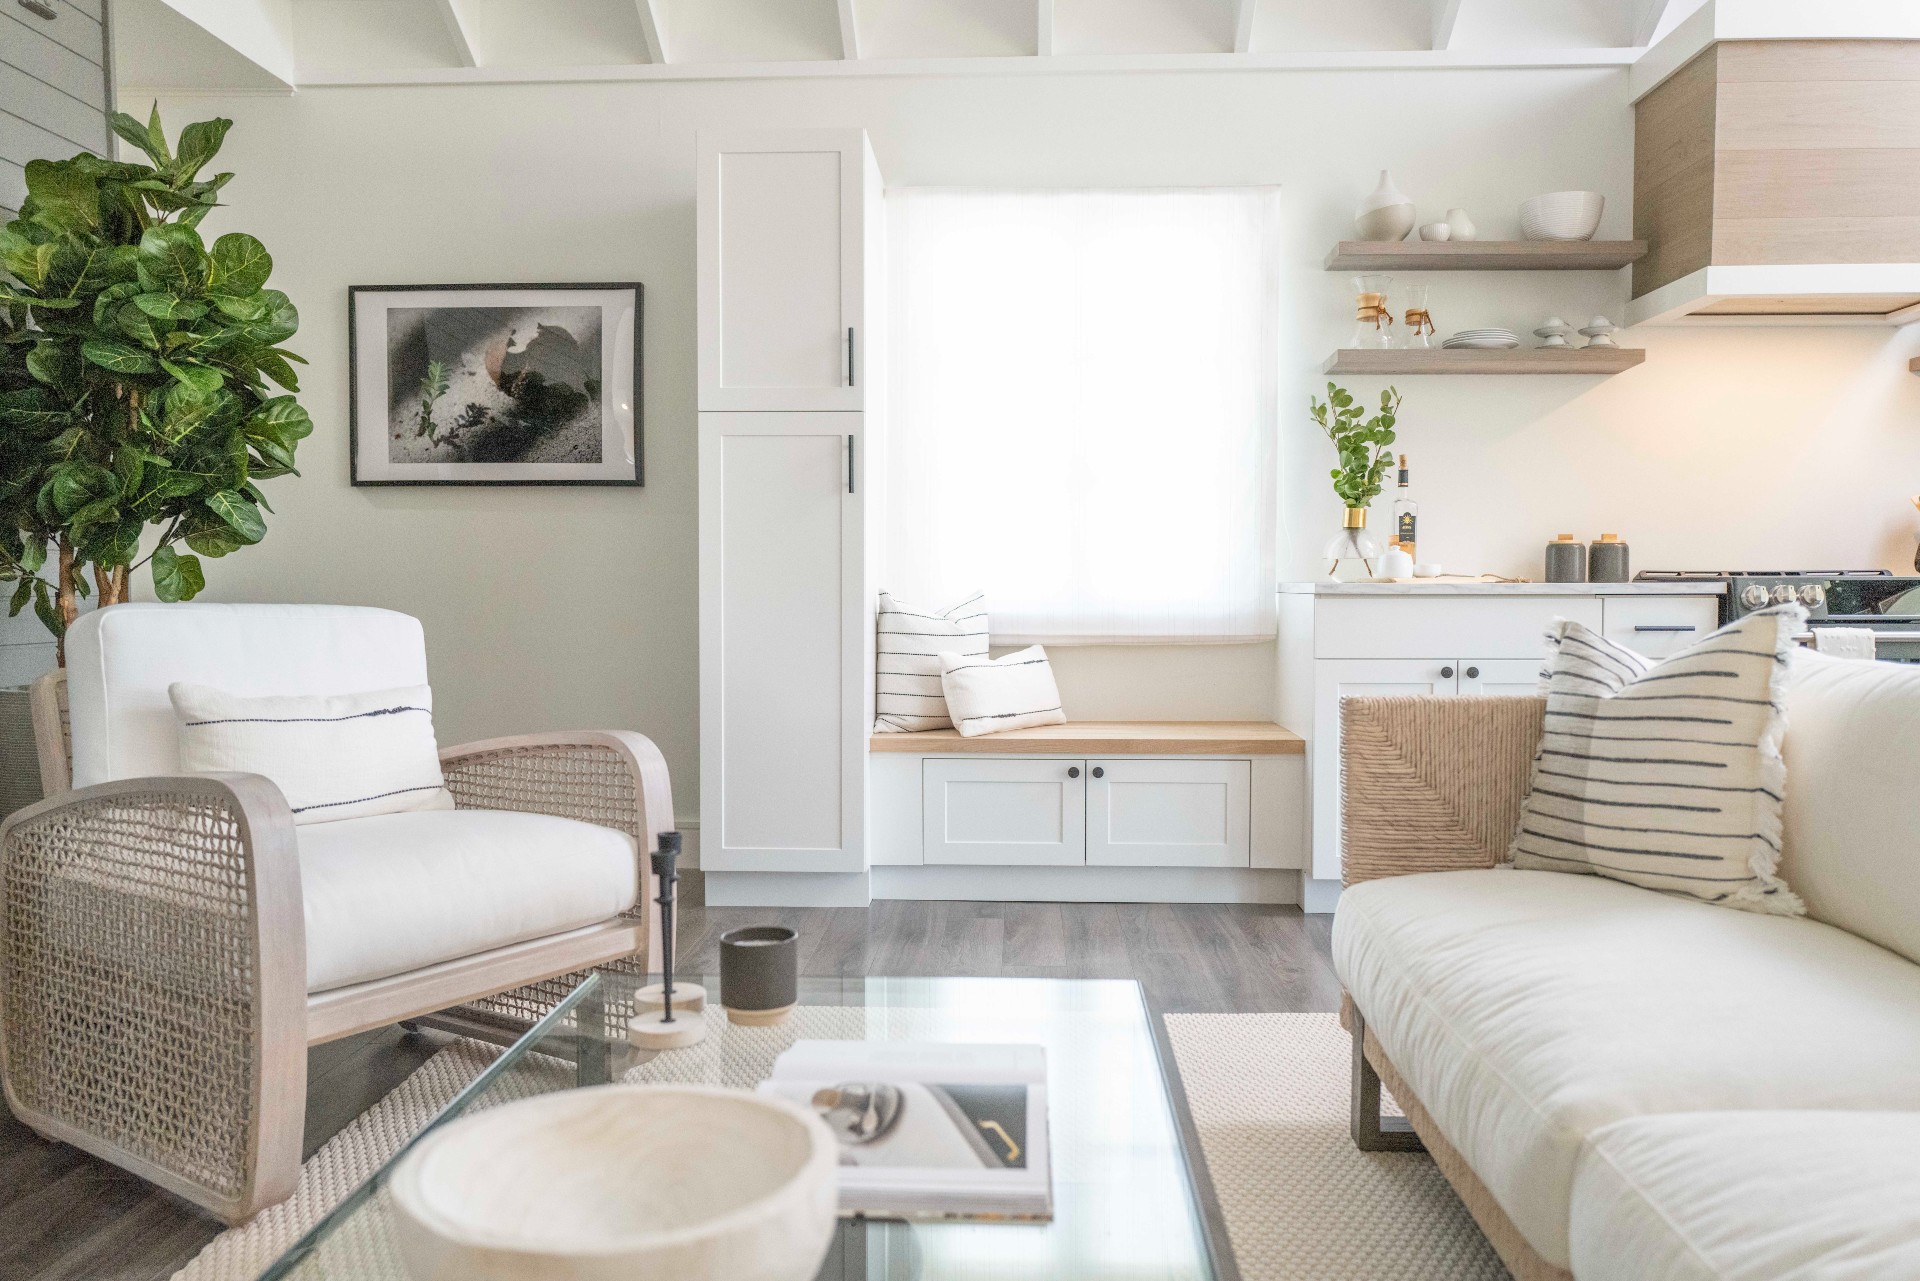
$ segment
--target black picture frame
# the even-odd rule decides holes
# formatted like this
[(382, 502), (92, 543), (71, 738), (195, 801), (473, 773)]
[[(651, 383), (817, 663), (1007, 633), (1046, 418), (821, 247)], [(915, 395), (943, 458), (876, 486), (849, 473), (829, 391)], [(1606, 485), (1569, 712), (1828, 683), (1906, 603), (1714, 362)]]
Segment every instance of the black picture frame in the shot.
[[(643, 410), (644, 286), (639, 282), (608, 282), (600, 283), (459, 283), (408, 285), (355, 285), (348, 288), (349, 457), (350, 483), (353, 487), (463, 486), (468, 487), (547, 486), (641, 487), (645, 484)], [(387, 471), (416, 467), (488, 469), (506, 467), (523, 468), (536, 474), (506, 477), (495, 474), (470, 478), (420, 475), (364, 474), (361, 455), (362, 331), (362, 300), (373, 296), (424, 295), (478, 291), (528, 296), (520, 305), (540, 306), (539, 294), (630, 293), (632, 306), (630, 433), (631, 476), (542, 475), (538, 470), (587, 465), (539, 463), (492, 464), (488, 463), (384, 464)], [(383, 413), (375, 439), (386, 441), (387, 420)], [(379, 355), (384, 375), (386, 356), (383, 341)]]

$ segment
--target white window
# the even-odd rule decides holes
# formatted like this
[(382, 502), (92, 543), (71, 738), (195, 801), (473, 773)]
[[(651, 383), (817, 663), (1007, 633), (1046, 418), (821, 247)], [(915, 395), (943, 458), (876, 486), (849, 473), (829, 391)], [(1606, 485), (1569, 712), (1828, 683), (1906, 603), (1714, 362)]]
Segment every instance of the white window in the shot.
[(977, 191), (907, 189), (890, 192), (890, 358), (885, 588), (932, 605), (979, 589), (988, 593), (994, 642), (1245, 641), (1274, 635), (1278, 198), (1273, 190)]

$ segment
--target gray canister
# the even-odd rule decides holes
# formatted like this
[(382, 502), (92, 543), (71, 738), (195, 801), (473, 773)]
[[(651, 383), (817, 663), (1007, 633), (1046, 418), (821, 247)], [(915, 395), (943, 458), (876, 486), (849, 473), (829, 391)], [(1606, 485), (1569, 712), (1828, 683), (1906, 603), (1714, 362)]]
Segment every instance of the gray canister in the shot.
[(1588, 555), (1588, 571), (1589, 581), (1597, 583), (1624, 583), (1630, 580), (1628, 545), (1615, 534), (1608, 533), (1602, 535), (1590, 545)]
[(1571, 534), (1561, 534), (1545, 548), (1545, 581), (1552, 583), (1577, 583), (1587, 581), (1587, 547)]

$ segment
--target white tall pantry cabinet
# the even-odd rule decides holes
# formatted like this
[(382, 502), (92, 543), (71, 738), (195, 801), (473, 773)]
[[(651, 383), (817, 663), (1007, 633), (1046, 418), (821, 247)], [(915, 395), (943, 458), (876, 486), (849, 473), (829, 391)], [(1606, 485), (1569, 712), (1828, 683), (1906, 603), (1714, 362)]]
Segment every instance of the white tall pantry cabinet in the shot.
[(872, 723), (873, 543), (877, 537), (882, 413), (883, 186), (870, 143), (859, 129), (702, 133), (699, 143), (698, 314), (700, 529), (701, 860), (710, 904), (866, 903), (867, 734)]

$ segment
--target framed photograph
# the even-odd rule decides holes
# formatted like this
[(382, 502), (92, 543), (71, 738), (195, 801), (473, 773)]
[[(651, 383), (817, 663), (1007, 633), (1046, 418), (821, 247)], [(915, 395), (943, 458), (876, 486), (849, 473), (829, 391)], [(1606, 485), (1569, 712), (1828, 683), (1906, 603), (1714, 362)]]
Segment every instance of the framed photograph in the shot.
[(349, 289), (351, 482), (355, 485), (640, 485), (643, 480), (640, 425), (642, 285), (641, 284), (358, 286)]

